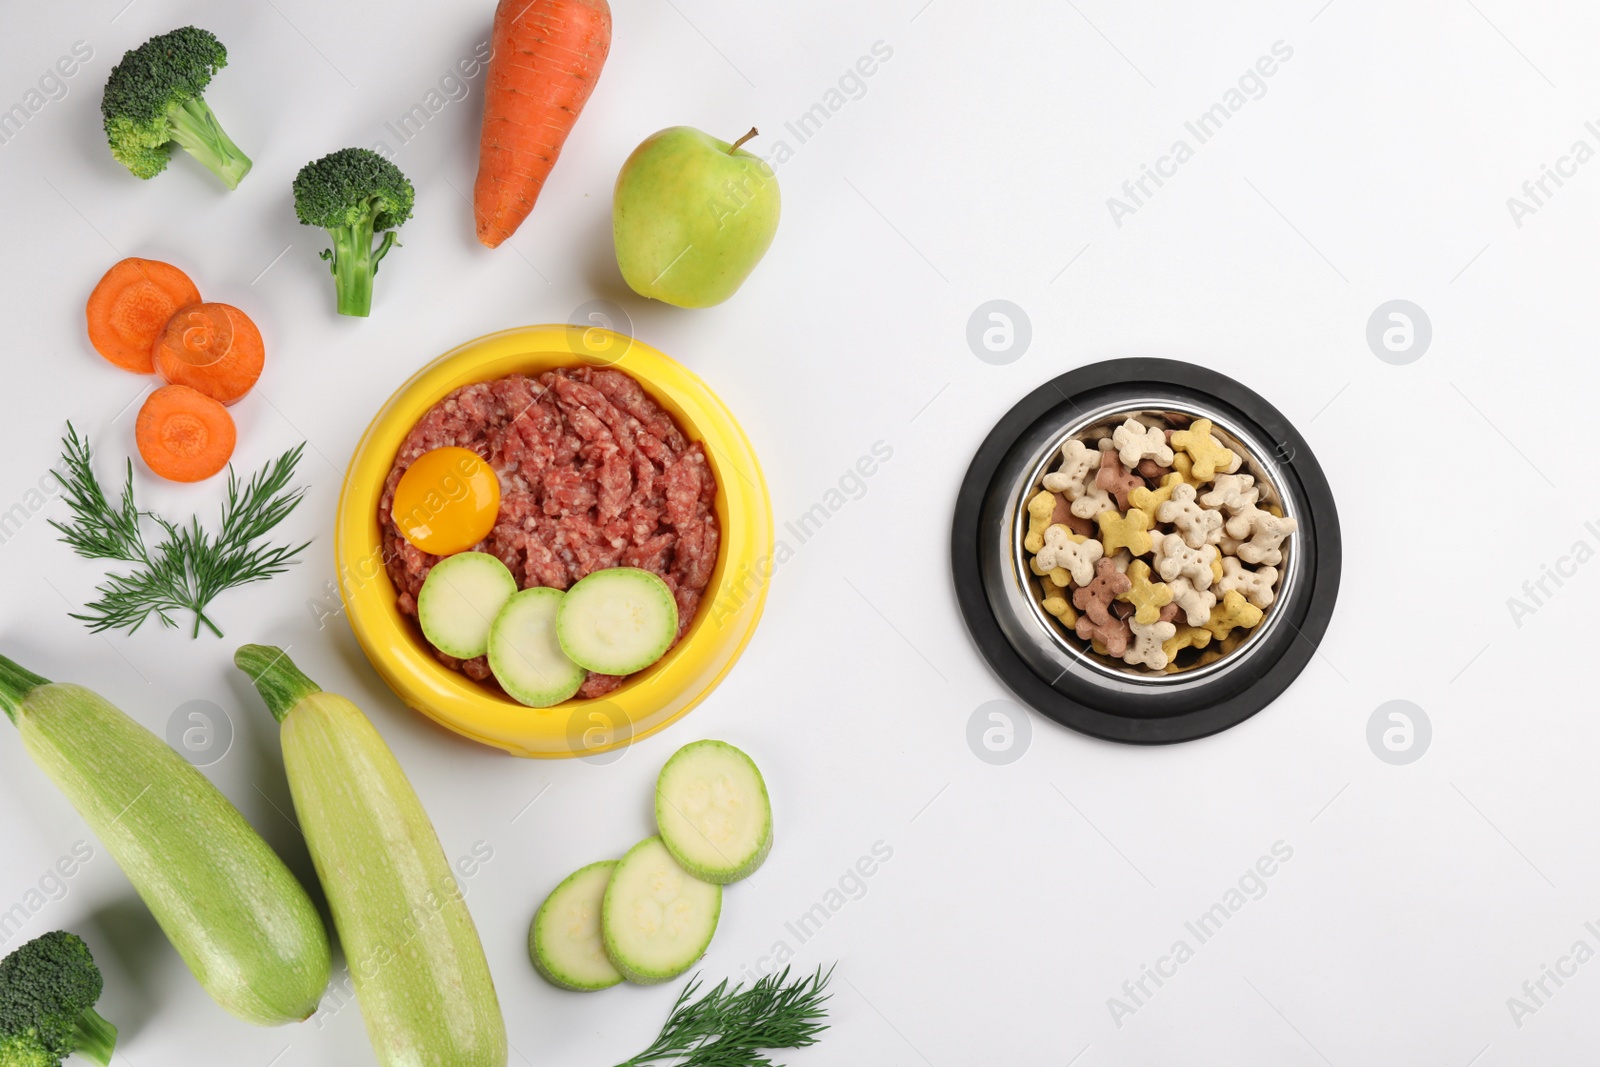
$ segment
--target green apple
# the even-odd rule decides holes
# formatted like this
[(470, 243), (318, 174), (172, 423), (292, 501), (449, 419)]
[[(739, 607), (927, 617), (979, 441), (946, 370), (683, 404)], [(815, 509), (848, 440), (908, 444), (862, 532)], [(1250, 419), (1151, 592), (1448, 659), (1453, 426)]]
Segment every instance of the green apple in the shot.
[(765, 161), (739, 147), (758, 132), (754, 129), (731, 145), (691, 127), (673, 127), (656, 132), (638, 146), (623, 165), (614, 191), (613, 232), (618, 265), (628, 285), (641, 295), (686, 308), (707, 307), (721, 303), (733, 295), (763, 257), (775, 235), (781, 210), (776, 176)]

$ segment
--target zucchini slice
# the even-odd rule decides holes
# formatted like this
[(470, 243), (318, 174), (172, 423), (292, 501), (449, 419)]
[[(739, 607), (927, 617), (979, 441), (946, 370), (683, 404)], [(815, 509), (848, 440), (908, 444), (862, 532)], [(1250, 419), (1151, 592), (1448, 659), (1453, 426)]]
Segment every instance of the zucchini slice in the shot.
[(752, 874), (767, 857), (773, 841), (772, 815), (769, 797), (761, 773), (747, 754), (732, 745), (716, 740), (701, 740), (682, 747), (670, 758), (658, 776), (655, 803), (656, 818), (663, 843), (682, 867), (697, 878), (719, 884), (733, 883)]
[(587, 672), (564, 653), (556, 637), (556, 619), (559, 606), (565, 595), (561, 590), (540, 587), (523, 590), (509, 597), (493, 621), (488, 639), (487, 654), (489, 665), (496, 679), (509, 695), (521, 703), (536, 708), (549, 707), (571, 698), (587, 679)]
[(601, 935), (600, 921), (603, 898), (617, 862), (608, 860), (591, 864), (571, 874), (551, 892), (537, 911), (530, 927), (529, 948), (532, 963), (540, 975), (558, 987), (578, 991), (591, 991), (609, 988), (624, 980), (606, 955)]
[(671, 591), (658, 575), (639, 568), (611, 568), (594, 572), (574, 584), (565, 594), (557, 614), (557, 635), (562, 648), (571, 660), (590, 671), (617, 676), (632, 674), (658, 661), (672, 645), (678, 630), (678, 610)]
[(659, 837), (649, 837), (628, 851), (613, 871), (602, 901), (601, 925), (604, 948), (613, 965), (632, 983), (653, 984), (667, 981), (687, 971), (705, 952), (717, 927), (722, 901), (722, 887), (693, 877), (676, 862)]
[(517, 590), (517, 582), (505, 565), (493, 555), (476, 552), (464, 552), (443, 559), (432, 567), (417, 597), (418, 620), (425, 637), (440, 651), (459, 659), (472, 659), (486, 654), (492, 623), (505, 603)]

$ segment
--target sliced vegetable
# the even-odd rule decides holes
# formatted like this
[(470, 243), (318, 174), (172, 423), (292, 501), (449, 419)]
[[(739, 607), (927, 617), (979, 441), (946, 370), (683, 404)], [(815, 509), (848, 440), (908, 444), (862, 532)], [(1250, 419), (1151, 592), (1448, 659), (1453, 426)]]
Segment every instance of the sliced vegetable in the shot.
[(112, 266), (95, 286), (86, 305), (88, 337), (95, 350), (114, 365), (137, 374), (153, 372), (152, 349), (175, 310), (202, 299), (193, 281), (181, 269), (161, 261), (127, 257)]
[(601, 861), (582, 868), (566, 878), (541, 904), (530, 926), (529, 949), (533, 965), (544, 978), (562, 988), (578, 991), (593, 991), (611, 987), (625, 980), (606, 955), (600, 931), (600, 918), (604, 893), (617, 861)]
[(497, 520), (501, 497), (499, 477), (490, 465), (470, 449), (452, 446), (433, 449), (417, 457), (407, 468), (396, 485), (391, 510), (393, 520), (407, 541), (428, 554), (446, 556), (471, 549), (489, 535)]
[(141, 408), (135, 424), (135, 437), (139, 453), (153, 474), (172, 481), (191, 482), (203, 480), (221, 471), (231, 458), (236, 442), (236, 429), (233, 419), (222, 404), (186, 385), (166, 385), (152, 392)]
[(486, 553), (464, 552), (442, 560), (430, 569), (417, 598), (418, 620), (425, 637), (439, 650), (459, 659), (470, 659), (486, 655), (492, 623), (506, 602), (517, 590), (516, 579), (499, 559)]
[(671, 646), (678, 629), (678, 611), (671, 591), (660, 577), (645, 569), (620, 567), (596, 571), (575, 583), (563, 597), (557, 619), (557, 631), (561, 647), (574, 662), (589, 670), (611, 675), (629, 675), (658, 661)]
[(117, 1028), (97, 1013), (95, 1006), (103, 990), (104, 980), (85, 942), (75, 934), (57, 930), (29, 941), (0, 961), (0, 1067), (55, 1067), (75, 1053), (103, 1067), (110, 1065), (117, 1041)]
[(97, 694), (81, 686), (50, 682), (0, 655), (0, 705), (16, 726), (26, 752), (70, 801), (111, 854), (206, 992), (231, 1014), (261, 1026), (304, 1020), (314, 1012), (330, 977), (330, 948), (324, 924), (298, 880), (215, 786), (159, 738)]
[(719, 884), (731, 883), (752, 875), (770, 852), (773, 836), (771, 805), (763, 778), (751, 758), (735, 746), (716, 740), (702, 740), (683, 746), (668, 760), (658, 777), (654, 810), (662, 840), (679, 864), (699, 879)]
[(559, 590), (548, 588), (532, 588), (515, 593), (508, 599), (492, 623), (487, 649), (488, 662), (496, 679), (509, 695), (523, 704), (538, 708), (550, 707), (572, 697), (587, 679), (587, 672), (565, 655), (556, 637), (556, 616), (564, 594)]
[(429, 817), (395, 758), (367, 717), (348, 699), (321, 691), (279, 648), (247, 644), (236, 651), (235, 664), (249, 676), (279, 723), (285, 766), (296, 812), (332, 912), (373, 1048), (384, 1067), (505, 1067), (508, 1053), (505, 1027), (481, 942)]
[(180, 309), (169, 319), (154, 345), (153, 360), (156, 371), (169, 383), (188, 386), (224, 405), (232, 404), (246, 394), (258, 380), (264, 366), (264, 348), (260, 332), (250, 318), (236, 307), (219, 303), (197, 303)]
[[(95, 590), (101, 598), (86, 605), (85, 613), (72, 615), (97, 632), (115, 628), (135, 632), (153, 612), (164, 626), (176, 626), (170, 614), (180, 609), (194, 613), (192, 637), (197, 637), (202, 624), (220, 638), (221, 631), (205, 612), (212, 599), (225, 590), (281, 574), (307, 546), (265, 544), (262, 539), (297, 507), (305, 489), (288, 487), (305, 445), (294, 446), (241, 484), (230, 468), (219, 534), (211, 535), (194, 516), (181, 525), (140, 510), (134, 499), (132, 461), (126, 461), (120, 498), (114, 506), (93, 471), (91, 444), (68, 423), (61, 464), (63, 495), (73, 515), (69, 522), (49, 520), (64, 542), (83, 558), (122, 561), (136, 565), (128, 574), (112, 574)], [(146, 544), (141, 516), (154, 517), (167, 536), (152, 547)]]
[(477, 237), (487, 247), (496, 248), (520, 226), (532, 209), (567, 139), (596, 83), (609, 52), (613, 23), (607, 0), (499, 0), (493, 25), (492, 50), (486, 81), (479, 168), (473, 192)]
[(604, 894), (602, 906), (602, 938), (608, 958), (627, 979), (637, 984), (654, 984), (674, 978), (690, 968), (704, 954), (717, 927), (722, 901), (722, 887), (693, 877), (677, 863), (659, 837), (649, 837), (632, 848), (618, 863)]

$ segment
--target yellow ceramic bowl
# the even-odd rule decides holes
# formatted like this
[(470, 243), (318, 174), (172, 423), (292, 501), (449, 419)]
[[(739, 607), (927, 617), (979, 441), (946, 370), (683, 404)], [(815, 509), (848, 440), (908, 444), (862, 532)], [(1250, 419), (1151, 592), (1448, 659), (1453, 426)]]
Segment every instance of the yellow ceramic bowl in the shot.
[[(549, 325), (506, 330), (462, 345), (420, 370), (393, 395), (365, 432), (349, 465), (339, 500), (335, 546), (342, 595), (351, 627), (372, 665), (403, 701), (453, 731), (520, 756), (550, 758), (590, 755), (613, 750), (662, 729), (689, 711), (713, 689), (739, 656), (759, 620), (772, 567), (773, 525), (767, 489), (751, 445), (731, 413), (701, 380), (677, 362), (638, 341), (600, 329)], [(434, 658), (414, 621), (400, 614), (385, 566), (377, 511), (385, 480), (402, 441), (422, 415), (447, 394), (464, 385), (584, 363), (611, 366), (632, 376), (675, 418), (689, 438), (702, 442), (719, 486), (715, 507), (721, 530), (719, 557), (696, 618), (682, 640), (662, 660), (601, 699), (570, 701), (547, 710), (524, 707), (495, 688), (448, 669)]]

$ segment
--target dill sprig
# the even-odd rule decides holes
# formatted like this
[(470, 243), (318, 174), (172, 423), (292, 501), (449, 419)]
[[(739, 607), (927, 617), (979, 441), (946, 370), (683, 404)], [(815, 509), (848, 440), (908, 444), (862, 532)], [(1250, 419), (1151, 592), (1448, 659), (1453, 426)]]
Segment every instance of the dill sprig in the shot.
[(701, 985), (698, 975), (684, 988), (659, 1036), (648, 1049), (617, 1067), (649, 1067), (670, 1062), (676, 1067), (770, 1067), (774, 1062), (761, 1053), (766, 1050), (804, 1047), (815, 1043), (826, 1026), (825, 990), (833, 968), (788, 983), (788, 966), (779, 974), (765, 976), (746, 990), (741, 982), (729, 989), (726, 978), (697, 1000), (691, 1000)]
[[(284, 571), (309, 542), (292, 547), (256, 543), (296, 508), (305, 488), (287, 488), (305, 445), (295, 446), (241, 484), (230, 463), (220, 532), (213, 536), (194, 517), (181, 525), (137, 508), (133, 494), (133, 466), (128, 459), (118, 502), (113, 504), (93, 472), (91, 444), (69, 424), (62, 445), (62, 494), (74, 516), (71, 522), (49, 521), (79, 556), (136, 564), (128, 574), (110, 574), (96, 590), (101, 598), (86, 605), (84, 613), (71, 613), (95, 632), (121, 628), (133, 633), (153, 612), (164, 626), (177, 626), (171, 614), (182, 610), (194, 613), (193, 637), (198, 637), (202, 624), (220, 638), (221, 632), (204, 610), (220, 592), (244, 584), (264, 580)], [(151, 519), (166, 536), (152, 548), (146, 544), (140, 517)]]

